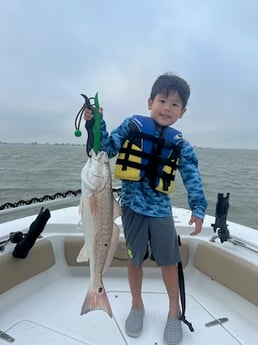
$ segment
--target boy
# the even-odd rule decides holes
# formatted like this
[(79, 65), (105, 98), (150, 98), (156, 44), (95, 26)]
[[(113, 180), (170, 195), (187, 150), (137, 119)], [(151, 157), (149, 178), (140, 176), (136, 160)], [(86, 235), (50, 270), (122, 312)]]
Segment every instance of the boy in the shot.
[[(163, 335), (165, 344), (170, 345), (177, 345), (182, 340), (182, 328), (180, 318), (179, 294), (177, 264), (181, 260), (177, 240), (177, 236), (172, 216), (172, 210), (170, 196), (173, 186), (176, 170), (178, 168), (188, 194), (188, 200), (192, 213), (189, 224), (194, 224), (195, 228), (191, 235), (197, 235), (202, 230), (202, 223), (207, 205), (204, 194), (196, 156), (190, 144), (182, 138), (182, 133), (170, 127), (185, 114), (188, 99), (190, 95), (190, 88), (186, 81), (176, 75), (168, 73), (158, 77), (153, 85), (148, 103), (151, 117), (136, 115), (125, 119), (119, 127), (108, 134), (104, 120), (101, 120), (101, 149), (107, 152), (110, 158), (118, 154), (115, 170), (115, 177), (122, 179), (122, 192), (121, 196), (122, 218), (128, 256), (128, 277), (132, 300), (131, 309), (125, 324), (126, 331), (129, 336), (136, 337), (141, 335), (145, 310), (141, 294), (143, 275), (142, 263), (148, 256), (148, 247), (151, 252), (151, 257), (161, 269), (163, 279), (169, 298), (169, 307), (168, 316)], [(92, 116), (91, 111), (86, 109), (84, 115), (85, 120), (90, 120)]]

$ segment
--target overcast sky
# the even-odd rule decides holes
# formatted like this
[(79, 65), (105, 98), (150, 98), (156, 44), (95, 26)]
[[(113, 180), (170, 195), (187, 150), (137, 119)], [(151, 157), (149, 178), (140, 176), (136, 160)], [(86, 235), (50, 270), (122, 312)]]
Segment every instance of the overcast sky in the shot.
[(170, 70), (187, 80), (192, 91), (187, 110), (183, 118), (176, 123), (175, 127), (183, 131), (185, 138), (195, 145), (205, 147), (258, 148), (258, 0), (252, 0), (155, 0), (7, 0), (0, 0), (0, 117), (0, 141), (6, 142), (73, 143), (83, 144), (87, 138), (85, 133), (79, 139), (74, 136), (74, 118), (83, 102), (80, 92), (92, 96), (99, 91), (99, 100), (104, 109), (104, 115), (109, 131), (119, 125), (125, 117), (136, 113), (148, 115), (147, 102), (152, 84), (159, 75)]

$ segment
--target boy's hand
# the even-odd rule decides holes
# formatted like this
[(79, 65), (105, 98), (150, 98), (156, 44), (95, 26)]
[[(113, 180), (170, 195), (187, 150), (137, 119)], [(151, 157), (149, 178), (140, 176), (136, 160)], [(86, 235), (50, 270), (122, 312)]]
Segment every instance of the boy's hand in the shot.
[(203, 223), (201, 219), (195, 216), (191, 216), (191, 218), (189, 222), (189, 225), (195, 224), (195, 230), (191, 233), (189, 234), (192, 235), (196, 235), (201, 232), (202, 228), (202, 223)]
[(93, 115), (93, 113), (91, 109), (86, 108), (84, 111), (84, 119), (87, 121), (92, 119)]
[[(84, 111), (84, 119), (87, 121), (92, 119), (93, 115), (94, 107), (93, 110), (91, 109), (86, 108)], [(100, 106), (99, 111), (102, 115), (103, 113), (103, 108), (101, 107)]]

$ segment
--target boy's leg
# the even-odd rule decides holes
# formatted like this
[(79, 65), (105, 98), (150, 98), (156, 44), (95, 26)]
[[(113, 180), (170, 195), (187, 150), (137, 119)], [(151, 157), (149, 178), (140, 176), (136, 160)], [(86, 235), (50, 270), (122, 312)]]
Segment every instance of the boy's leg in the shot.
[(143, 270), (142, 268), (138, 268), (135, 266), (129, 261), (128, 264), (128, 276), (129, 284), (131, 292), (132, 300), (132, 308), (143, 308), (143, 303), (141, 294), (142, 286), (143, 274)]
[(159, 218), (152, 218), (150, 224), (150, 241), (152, 256), (156, 262), (159, 267), (161, 268), (163, 280), (168, 294), (169, 300), (169, 318), (175, 318), (180, 315), (179, 298), (178, 272), (177, 267), (177, 263), (181, 260), (176, 230), (174, 224), (173, 217), (161, 217)]
[(169, 300), (169, 317), (172, 318), (176, 318), (180, 315), (179, 298), (178, 272), (177, 267), (175, 263), (174, 265), (164, 266), (161, 267), (162, 275), (165, 286), (168, 294)]
[(125, 327), (126, 331), (129, 336), (136, 337), (140, 335), (143, 327), (144, 307), (141, 294), (142, 290), (143, 270), (141, 267), (148, 248), (148, 223), (146, 216), (136, 213), (127, 207), (123, 209), (122, 219), (129, 261), (128, 264), (128, 279), (131, 293), (132, 301), (131, 309), (125, 323)]
[(174, 265), (164, 266), (161, 267), (163, 279), (166, 287), (169, 299), (169, 312), (163, 336), (164, 336), (164, 344), (169, 345), (175, 345), (180, 343), (183, 335), (181, 322), (178, 318), (180, 315), (179, 297), (178, 274), (177, 266), (175, 263)]
[(128, 278), (131, 292), (132, 300), (132, 304), (130, 312), (126, 320), (125, 327), (127, 334), (132, 337), (138, 337), (141, 333), (143, 328), (144, 308), (141, 294), (143, 274), (143, 269), (135, 267), (132, 262), (128, 262)]
[(132, 308), (143, 308), (143, 303), (141, 294), (142, 286), (143, 274), (143, 270), (141, 266), (143, 261), (144, 255), (148, 249), (148, 224), (146, 221), (145, 216), (137, 214), (126, 207), (123, 211), (123, 220), (124, 232), (126, 240), (126, 246), (128, 251), (131, 257), (128, 262), (128, 279), (131, 293), (132, 297)]

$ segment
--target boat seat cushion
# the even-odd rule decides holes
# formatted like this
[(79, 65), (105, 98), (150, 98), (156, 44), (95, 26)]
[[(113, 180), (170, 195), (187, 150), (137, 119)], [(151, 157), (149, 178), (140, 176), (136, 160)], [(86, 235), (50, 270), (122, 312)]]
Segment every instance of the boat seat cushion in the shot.
[(11, 252), (9, 252), (0, 256), (0, 294), (30, 278), (35, 275), (44, 271), (50, 267), (55, 264), (55, 260), (54, 253), (51, 242), (45, 238), (41, 240), (37, 241), (29, 253), (26, 259), (21, 259), (13, 257)]
[[(88, 265), (88, 263), (77, 263), (76, 259), (84, 243), (84, 236), (66, 236), (64, 243), (64, 253), (66, 261), (68, 266), (81, 266)], [(127, 265), (127, 253), (124, 239), (120, 238), (118, 246), (115, 254), (112, 261), (111, 266), (123, 266)], [(189, 253), (188, 245), (186, 240), (181, 239), (181, 245), (180, 249), (183, 267), (187, 265)], [(155, 261), (147, 260), (143, 263), (145, 267), (156, 267)]]
[(220, 283), (241, 296), (258, 306), (258, 265), (255, 265), (220, 248), (213, 244), (207, 243), (199, 243), (197, 247), (194, 262), (194, 266), (203, 273), (210, 277), (212, 279)]

